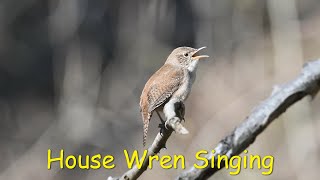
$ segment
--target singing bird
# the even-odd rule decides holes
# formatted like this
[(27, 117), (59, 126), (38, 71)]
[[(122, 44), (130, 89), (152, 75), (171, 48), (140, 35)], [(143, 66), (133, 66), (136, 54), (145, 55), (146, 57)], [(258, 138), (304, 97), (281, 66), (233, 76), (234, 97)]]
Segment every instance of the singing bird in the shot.
[(143, 124), (143, 147), (146, 143), (148, 129), (150, 120), (152, 115), (155, 110), (160, 118), (159, 111), (163, 111), (166, 119), (170, 119), (176, 116), (174, 109), (174, 103), (179, 102), (184, 102), (187, 98), (191, 90), (192, 85), (195, 79), (195, 73), (199, 60), (203, 58), (210, 57), (206, 55), (198, 55), (198, 52), (207, 47), (202, 47), (197, 49), (189, 47), (178, 47), (171, 52), (164, 64), (161, 68), (152, 75), (145, 85), (140, 98), (140, 108), (142, 116)]

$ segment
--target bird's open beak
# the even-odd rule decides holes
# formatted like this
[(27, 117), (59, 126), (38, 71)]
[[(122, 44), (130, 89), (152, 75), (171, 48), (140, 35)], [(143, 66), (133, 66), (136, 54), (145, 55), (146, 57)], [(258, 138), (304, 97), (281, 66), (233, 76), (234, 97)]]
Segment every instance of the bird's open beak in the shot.
[(207, 58), (210, 56), (206, 55), (198, 55), (198, 52), (201, 50), (207, 48), (205, 47), (200, 47), (202, 48), (198, 48), (194, 53), (193, 52), (192, 59), (197, 60), (199, 60), (203, 58)]

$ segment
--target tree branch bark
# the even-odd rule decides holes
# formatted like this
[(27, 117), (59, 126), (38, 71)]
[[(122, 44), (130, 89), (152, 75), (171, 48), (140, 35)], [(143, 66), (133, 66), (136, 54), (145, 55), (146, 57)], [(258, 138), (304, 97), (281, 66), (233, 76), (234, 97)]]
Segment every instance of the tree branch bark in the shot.
[[(232, 133), (220, 141), (214, 150), (216, 150), (214, 154), (208, 154), (206, 157), (210, 163), (212, 158), (216, 158), (213, 162), (217, 162), (217, 154), (226, 155), (230, 158), (235, 155), (239, 154), (253, 143), (257, 136), (275, 119), (285, 112), (291, 105), (308, 95), (315, 96), (320, 88), (320, 60), (317, 60), (306, 63), (300, 75), (294, 80), (283, 85), (275, 86), (271, 95), (271, 96), (254, 109), (250, 115), (246, 118), (244, 122), (234, 129)], [(182, 126), (181, 122), (184, 118), (184, 106), (182, 102), (180, 102), (175, 105), (175, 111), (178, 116), (165, 122), (168, 129), (164, 128), (162, 133), (158, 133), (152, 144), (148, 149), (148, 154), (141, 168), (139, 169), (135, 166), (126, 172), (119, 178), (108, 177), (108, 180), (135, 180), (147, 169), (149, 161), (149, 156), (159, 153), (161, 149), (165, 147), (166, 142), (174, 130), (181, 134), (185, 134), (189, 132)], [(207, 167), (203, 169), (197, 169), (194, 167), (189, 168), (180, 174), (176, 179), (179, 180), (200, 180), (208, 178), (224, 167), (224, 163), (221, 163), (220, 169)], [(202, 161), (199, 165), (203, 165)]]
[[(237, 127), (232, 133), (220, 141), (214, 150), (216, 150), (214, 154), (209, 154), (205, 157), (211, 162), (211, 158), (215, 158), (215, 167), (217, 167), (217, 155), (227, 155), (229, 159), (233, 156), (239, 154), (252, 144), (258, 135), (275, 119), (283, 113), (293, 104), (308, 95), (315, 96), (320, 88), (320, 60), (316, 60), (305, 64), (301, 73), (295, 80), (279, 86), (275, 86), (271, 95), (271, 96), (254, 109), (244, 122)], [(194, 167), (189, 168), (180, 174), (176, 179), (179, 180), (198, 180), (207, 179), (219, 170), (223, 168), (224, 163), (221, 163), (220, 169), (207, 167), (203, 169), (197, 169)], [(203, 165), (203, 162), (198, 164)]]

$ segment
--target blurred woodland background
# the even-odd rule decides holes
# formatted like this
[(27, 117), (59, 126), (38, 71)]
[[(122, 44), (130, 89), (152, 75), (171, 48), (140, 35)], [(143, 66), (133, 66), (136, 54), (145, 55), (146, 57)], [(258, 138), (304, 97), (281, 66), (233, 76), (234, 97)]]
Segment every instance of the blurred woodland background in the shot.
[[(154, 0), (147, 1), (102, 0), (0, 0), (0, 180), (7, 180), (68, 180), (105, 180), (109, 175), (118, 176), (127, 170), (122, 150), (142, 150), (142, 123), (139, 111), (139, 97), (145, 83), (152, 73), (162, 65), (171, 51), (178, 46), (208, 47), (203, 53), (210, 55), (210, 59), (201, 62), (197, 72), (197, 79), (186, 105), (186, 119), (185, 126), (191, 131), (189, 135), (172, 135), (167, 144), (167, 150), (161, 151), (160, 155), (184, 154), (186, 158), (186, 166), (190, 167), (196, 162), (194, 154), (201, 149), (210, 150), (249, 114), (253, 108), (270, 95), (273, 85), (286, 82), (296, 77), (306, 61), (320, 58), (320, 2), (316, 0)], [(227, 170), (222, 170), (210, 179), (250, 179), (254, 180), (265, 179), (271, 180), (290, 179), (295, 180), (318, 179), (320, 167), (320, 99), (319, 95), (312, 101), (308, 98), (302, 100), (269, 126), (248, 150), (251, 154), (271, 155), (275, 157), (273, 174), (269, 176), (260, 175), (263, 169), (243, 170), (236, 176), (230, 176)], [(64, 149), (66, 155), (109, 154), (114, 155), (116, 167), (112, 170), (101, 169), (97, 170), (61, 170), (54, 164), (53, 169), (47, 171), (47, 151), (50, 147), (57, 157), (60, 149)], [(173, 179), (181, 170), (165, 170), (155, 164), (154, 169), (146, 171), (139, 179)], [(154, 115), (149, 132), (147, 144), (150, 144), (158, 131), (159, 120)]]

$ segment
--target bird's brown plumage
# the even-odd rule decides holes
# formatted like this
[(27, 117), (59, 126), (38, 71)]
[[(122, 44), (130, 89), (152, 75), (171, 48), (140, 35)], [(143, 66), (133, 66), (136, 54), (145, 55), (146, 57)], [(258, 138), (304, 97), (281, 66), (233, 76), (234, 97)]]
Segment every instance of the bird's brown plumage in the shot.
[(197, 52), (206, 47), (202, 47), (197, 49), (189, 47), (179, 47), (174, 49), (168, 57), (164, 65), (154, 74), (151, 77), (147, 82), (142, 92), (140, 99), (140, 105), (143, 122), (144, 126), (143, 139), (143, 145), (145, 146), (149, 122), (151, 118), (153, 111), (158, 111), (163, 109), (164, 114), (168, 119), (172, 118), (176, 116), (175, 107), (172, 107), (175, 101), (185, 101), (189, 94), (190, 93), (192, 84), (195, 78), (195, 72), (199, 59), (204, 58), (209, 56), (205, 55), (198, 55)]
[(141, 112), (143, 120), (144, 127), (143, 140), (143, 145), (145, 145), (146, 141), (148, 128), (150, 119), (154, 110), (164, 105), (168, 99), (172, 96), (174, 92), (178, 90), (179, 87), (183, 80), (184, 74), (184, 70), (180, 67), (169, 64), (165, 64), (154, 74), (151, 77), (147, 82), (142, 92), (140, 100), (140, 104)]

